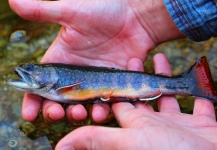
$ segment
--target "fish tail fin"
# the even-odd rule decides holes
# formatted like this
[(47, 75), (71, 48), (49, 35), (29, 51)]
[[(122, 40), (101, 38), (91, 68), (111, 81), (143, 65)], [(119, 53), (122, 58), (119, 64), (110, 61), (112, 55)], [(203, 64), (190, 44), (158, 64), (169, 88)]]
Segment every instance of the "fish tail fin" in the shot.
[(217, 91), (214, 84), (211, 74), (208, 62), (206, 57), (204, 56), (197, 60), (196, 62), (190, 69), (186, 71), (183, 75), (187, 77), (187, 78), (185, 79), (190, 81), (188, 83), (193, 85), (189, 85), (194, 87), (191, 87), (191, 94), (196, 97), (199, 97), (208, 99), (212, 100), (217, 101)]

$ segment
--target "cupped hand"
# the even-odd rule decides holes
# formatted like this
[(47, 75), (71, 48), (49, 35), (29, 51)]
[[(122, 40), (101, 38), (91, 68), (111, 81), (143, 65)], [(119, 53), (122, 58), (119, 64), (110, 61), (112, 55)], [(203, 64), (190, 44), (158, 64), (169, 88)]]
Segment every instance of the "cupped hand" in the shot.
[[(215, 120), (215, 115), (213, 103), (207, 100), (196, 98), (194, 108), (193, 114), (184, 114), (180, 112), (180, 109), (176, 99), (172, 96), (163, 96), (158, 99), (158, 106), (159, 112), (155, 112), (151, 106), (146, 103), (139, 103), (133, 104), (121, 102), (113, 104), (112, 108), (116, 118), (122, 128), (115, 128), (91, 126), (82, 127), (70, 133), (61, 140), (56, 146), (56, 150), (94, 149), (122, 149), (129, 150), (134, 149), (165, 150), (163, 149), (190, 150), (195, 149), (200, 150), (204, 150), (206, 149), (213, 150), (217, 148), (217, 124)], [(154, 58), (155, 73), (161, 73), (171, 75), (171, 70), (167, 58), (162, 54), (157, 54)], [(130, 69), (136, 70), (142, 70), (142, 62), (140, 67)]]
[[(132, 9), (127, 0), (95, 0), (97, 1), (82, 0), (78, 1), (74, 0), (46, 1), (29, 0), (9, 0), (11, 8), (22, 17), (29, 20), (51, 22), (60, 24), (62, 27), (58, 35), (42, 59), (42, 62), (53, 62), (82, 65), (101, 66), (116, 67), (114, 68), (126, 69), (130, 61), (134, 61), (134, 59), (144, 62), (149, 51), (155, 47), (155, 41), (150, 36), (150, 30), (146, 30), (145, 27), (149, 25), (141, 21), (142, 17), (139, 19), (139, 14), (135, 15), (136, 8)], [(50, 122), (62, 119), (66, 115), (71, 122), (78, 122), (84, 120), (87, 116), (87, 112), (82, 105), (69, 106), (65, 112), (62, 106), (59, 104), (50, 100), (46, 100), (42, 102), (42, 98), (28, 94), (25, 94), (23, 103), (22, 112), (24, 120), (33, 121), (37, 116), (42, 104), (44, 118)], [(108, 116), (110, 109), (108, 105), (102, 104), (97, 104), (93, 106), (92, 117), (95, 122), (102, 122)]]

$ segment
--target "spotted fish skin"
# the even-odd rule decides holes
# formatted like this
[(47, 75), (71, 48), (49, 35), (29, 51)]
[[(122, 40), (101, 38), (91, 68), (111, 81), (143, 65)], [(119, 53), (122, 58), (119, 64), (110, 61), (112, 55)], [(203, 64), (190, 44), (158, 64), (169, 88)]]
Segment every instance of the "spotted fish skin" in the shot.
[[(162, 75), (156, 75), (146, 74), (142, 72), (120, 70), (104, 67), (82, 66), (76, 66), (64, 64), (28, 64), (17, 67), (24, 71), (26, 76), (31, 76), (32, 82), (38, 84), (39, 88), (29, 90), (28, 88), (21, 88), (14, 86), (16, 88), (22, 91), (35, 94), (40, 95), (46, 98), (60, 102), (77, 104), (80, 103), (89, 103), (99, 101), (106, 101), (110, 102), (123, 101), (151, 100), (164, 95), (188, 95), (210, 99), (215, 101), (217, 100), (216, 93), (217, 93), (213, 83), (206, 57), (203, 57), (195, 63), (191, 68), (182, 74), (175, 77), (169, 77)], [(11, 79), (9, 84), (13, 86)]]

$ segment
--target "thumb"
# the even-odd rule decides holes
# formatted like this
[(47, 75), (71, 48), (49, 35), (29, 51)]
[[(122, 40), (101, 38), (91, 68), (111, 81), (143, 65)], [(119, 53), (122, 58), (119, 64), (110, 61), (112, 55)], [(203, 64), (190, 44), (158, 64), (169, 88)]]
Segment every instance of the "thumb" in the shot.
[(89, 126), (85, 126), (87, 127), (82, 127), (75, 130), (70, 133), (60, 140), (55, 149), (56, 150), (77, 150), (84, 149), (88, 150), (97, 149), (109, 150), (114, 149), (129, 149), (133, 147), (127, 144), (128, 143), (129, 143), (128, 139), (132, 134), (128, 132), (132, 132), (131, 131), (130, 129), (112, 128), (105, 127)]
[(12, 10), (22, 17), (28, 20), (41, 21), (47, 22), (51, 22), (56, 23), (62, 21), (59, 19), (62, 19), (62, 13), (61, 11), (62, 9), (60, 4), (59, 1), (47, 1), (29, 0), (9, 0), (9, 4)]

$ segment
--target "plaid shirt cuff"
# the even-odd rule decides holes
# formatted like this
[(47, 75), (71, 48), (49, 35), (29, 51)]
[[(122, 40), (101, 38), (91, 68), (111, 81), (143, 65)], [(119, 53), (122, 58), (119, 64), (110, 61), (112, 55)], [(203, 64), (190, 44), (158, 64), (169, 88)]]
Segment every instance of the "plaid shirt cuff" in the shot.
[(209, 38), (217, 36), (217, 4), (216, 6), (217, 0), (164, 0), (165, 5), (169, 13), (173, 19), (175, 23), (179, 29), (185, 36), (194, 41), (203, 41), (209, 39)]

